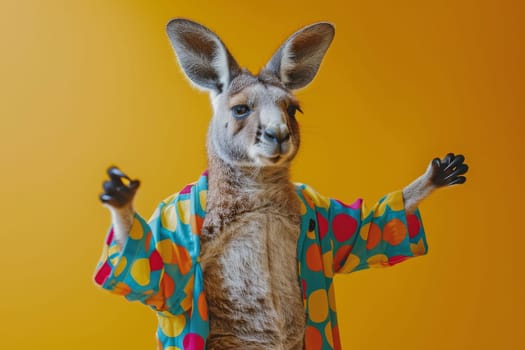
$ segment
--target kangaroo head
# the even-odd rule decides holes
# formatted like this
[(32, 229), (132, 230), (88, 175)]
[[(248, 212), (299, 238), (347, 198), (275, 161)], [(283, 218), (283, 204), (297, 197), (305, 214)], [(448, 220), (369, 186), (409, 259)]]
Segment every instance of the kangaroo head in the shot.
[(174, 19), (167, 24), (167, 32), (172, 46), (180, 64), (188, 78), (198, 87), (210, 92), (214, 115), (210, 124), (208, 136), (208, 151), (213, 155), (234, 166), (263, 167), (288, 165), (298, 151), (300, 141), (299, 128), (295, 115), (300, 109), (299, 104), (292, 91), (304, 87), (312, 81), (334, 36), (334, 27), (328, 23), (316, 23), (302, 29), (290, 36), (278, 50), (263, 69), (256, 75), (240, 67), (218, 36), (202, 25), (185, 19)]

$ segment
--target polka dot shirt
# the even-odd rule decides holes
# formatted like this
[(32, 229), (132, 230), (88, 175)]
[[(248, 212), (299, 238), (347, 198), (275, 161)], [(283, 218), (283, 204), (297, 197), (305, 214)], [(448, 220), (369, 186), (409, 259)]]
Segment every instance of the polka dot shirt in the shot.
[[(199, 262), (200, 246), (199, 236), (205, 214), (208, 175), (204, 173), (197, 183), (186, 186), (182, 191), (163, 200), (148, 223), (137, 213), (128, 239), (121, 249), (113, 239), (113, 229), (110, 230), (105, 242), (102, 256), (95, 273), (95, 282), (103, 288), (132, 301), (140, 301), (156, 311), (158, 319), (157, 338), (158, 350), (202, 350), (206, 348), (206, 339), (209, 331), (208, 314), (201, 267)], [(361, 198), (349, 205), (336, 200), (324, 197), (307, 185), (296, 183), (296, 192), (301, 202), (301, 224), (297, 250), (299, 278), (302, 287), (305, 310), (307, 317), (304, 349), (309, 350), (341, 349), (336, 313), (333, 278), (336, 273), (348, 273), (373, 267), (387, 267), (427, 252), (427, 244), (419, 212), (411, 214), (405, 212), (401, 190), (383, 197), (375, 206), (367, 209)]]

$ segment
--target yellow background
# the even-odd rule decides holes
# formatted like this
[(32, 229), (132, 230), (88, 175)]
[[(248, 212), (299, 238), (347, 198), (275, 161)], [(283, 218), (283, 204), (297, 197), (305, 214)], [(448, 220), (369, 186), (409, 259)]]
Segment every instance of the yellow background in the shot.
[(0, 7), (0, 196), (1, 234), (0, 349), (154, 349), (155, 315), (144, 306), (132, 304), (97, 289), (91, 279), (110, 217), (97, 200), (106, 167), (114, 163), (144, 182), (135, 206), (147, 218), (161, 199), (195, 179), (205, 167), (204, 139), (210, 114), (209, 97), (191, 88), (176, 63), (163, 28), (170, 18), (181, 16), (196, 19), (217, 31), (240, 63), (257, 71), (283, 40), (301, 26), (323, 19), (336, 23), (336, 36), (316, 80), (299, 95), (305, 114), (300, 116), (304, 144), (293, 168), (293, 179), (308, 183), (324, 194), (349, 201), (361, 196), (372, 202), (393, 189), (400, 188), (421, 174), (432, 157), (450, 152), (464, 153), (471, 168), (467, 185), (437, 192), (421, 206), (430, 246), (429, 255), (391, 268), (337, 277), (337, 294), (344, 349), (524, 349), (523, 268), (519, 253), (524, 244), (523, 203), (523, 92), (524, 72), (523, 7), (519, 1), (276, 1), (156, 1), (104, 0), (74, 1), (1, 0)]

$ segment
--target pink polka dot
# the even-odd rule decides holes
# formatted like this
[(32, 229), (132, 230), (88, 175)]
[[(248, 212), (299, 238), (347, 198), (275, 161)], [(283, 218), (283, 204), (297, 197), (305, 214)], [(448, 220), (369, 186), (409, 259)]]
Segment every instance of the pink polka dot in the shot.
[(357, 210), (361, 209), (362, 205), (362, 199), (357, 199), (355, 202), (349, 205), (338, 200), (336, 200), (337, 202), (346, 208), (349, 208)]
[(335, 239), (339, 242), (344, 242), (349, 240), (355, 234), (357, 227), (357, 221), (352, 217), (348, 215), (344, 214), (339, 214), (334, 217), (332, 224), (332, 228), (334, 233)]
[(194, 185), (187, 185), (187, 186), (183, 188), (180, 192), (180, 194), (186, 194), (190, 193), (193, 186)]
[(184, 349), (199, 350), (204, 350), (204, 347), (205, 343), (203, 338), (197, 334), (193, 333), (189, 333), (184, 337), (183, 341), (183, 345)]
[(322, 240), (326, 235), (328, 231), (328, 222), (326, 218), (320, 213), (318, 211), (317, 215), (318, 227), (319, 231), (319, 235)]
[(112, 228), (109, 233), (106, 240), (106, 244), (109, 245), (112, 243), (114, 235), (114, 229)]
[(111, 268), (107, 262), (105, 262), (97, 272), (94, 279), (95, 279), (95, 281), (98, 285), (102, 285), (106, 280), (111, 272)]
[(158, 252), (155, 249), (149, 258), (150, 270), (152, 271), (156, 271), (162, 269), (163, 265), (163, 262), (162, 258)]
[(419, 233), (421, 225), (416, 215), (412, 214), (408, 214), (407, 217), (407, 221), (409, 236), (410, 238), (414, 238)]

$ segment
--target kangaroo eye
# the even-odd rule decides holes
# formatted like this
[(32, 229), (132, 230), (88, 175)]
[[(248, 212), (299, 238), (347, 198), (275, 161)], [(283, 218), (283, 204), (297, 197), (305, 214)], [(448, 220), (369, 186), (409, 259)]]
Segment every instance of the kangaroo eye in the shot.
[(233, 106), (231, 110), (232, 110), (233, 117), (240, 119), (243, 118), (247, 117), (251, 112), (251, 110), (249, 106), (247, 105), (237, 105)]
[(302, 113), (303, 113), (299, 106), (295, 105), (289, 105), (287, 108), (287, 112), (290, 117), (295, 118), (296, 112), (298, 111)]

